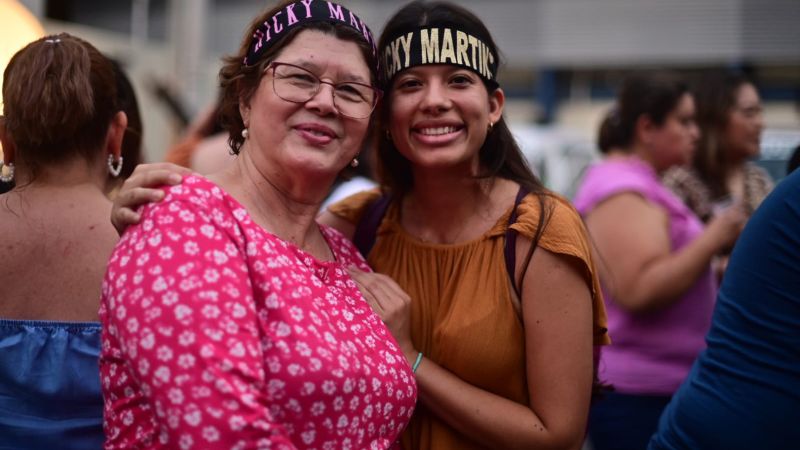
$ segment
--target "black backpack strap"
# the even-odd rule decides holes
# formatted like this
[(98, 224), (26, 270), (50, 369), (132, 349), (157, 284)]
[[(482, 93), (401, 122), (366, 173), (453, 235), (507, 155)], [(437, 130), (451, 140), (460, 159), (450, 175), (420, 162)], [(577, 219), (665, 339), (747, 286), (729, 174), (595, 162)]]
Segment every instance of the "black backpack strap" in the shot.
[(515, 223), (518, 217), (517, 210), (519, 205), (523, 199), (530, 192), (523, 186), (521, 186), (516, 197), (512, 211), (508, 221), (508, 224), (505, 236), (505, 247), (504, 252), (507, 271), (513, 288), (517, 295), (519, 296), (517, 285), (515, 278), (516, 254), (516, 241), (518, 232), (512, 229), (511, 225)]
[(366, 259), (375, 242), (378, 229), (386, 213), (391, 202), (391, 196), (387, 194), (379, 197), (379, 199), (368, 206), (357, 225), (353, 237), (353, 242), (360, 252)]

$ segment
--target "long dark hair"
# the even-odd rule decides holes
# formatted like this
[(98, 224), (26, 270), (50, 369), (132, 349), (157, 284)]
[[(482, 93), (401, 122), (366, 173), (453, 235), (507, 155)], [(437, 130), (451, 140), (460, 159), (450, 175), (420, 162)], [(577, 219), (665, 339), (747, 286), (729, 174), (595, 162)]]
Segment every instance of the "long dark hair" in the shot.
[[(530, 169), (504, 118), (494, 124), (480, 150), (479, 155), (482, 172), (478, 175), (482, 178), (500, 177), (508, 179), (516, 182), (534, 194), (544, 194), (548, 192)], [(403, 7), (392, 16), (386, 24), (379, 40), (378, 49), (384, 48), (389, 38), (397, 34), (400, 30), (436, 23), (464, 23), (472, 29), (478, 29), (492, 53), (499, 56), (497, 46), (490, 33), (481, 20), (471, 12), (457, 5), (445, 2), (431, 2), (413, 1)], [(382, 185), (398, 197), (410, 191), (413, 184), (411, 163), (398, 152), (390, 137), (385, 133), (378, 133), (377, 139), (378, 159), (378, 172)], [(387, 96), (382, 103), (378, 119), (381, 131), (388, 129), (392, 98), (391, 86), (383, 86)], [(490, 94), (494, 91), (493, 87), (487, 85)]]
[[(539, 223), (530, 248), (521, 267), (527, 267), (540, 239), (551, 213), (552, 205), (546, 198), (553, 194), (548, 191), (530, 169), (504, 118), (502, 118), (491, 128), (479, 152), (481, 172), (477, 177), (486, 178), (498, 177), (514, 181), (538, 198), (540, 209)], [(459, 6), (445, 2), (430, 2), (413, 1), (403, 7), (392, 16), (385, 26), (379, 40), (378, 49), (384, 48), (389, 38), (401, 30), (438, 23), (464, 24), (471, 29), (477, 30), (485, 39), (484, 43), (489, 47), (491, 52), (499, 57), (497, 46), (489, 31), (480, 19), (469, 11)], [(384, 190), (389, 192), (396, 198), (400, 198), (412, 189), (413, 179), (411, 162), (400, 153), (387, 133), (377, 133), (377, 162), (379, 179)], [(391, 119), (391, 105), (393, 94), (390, 86), (383, 86), (386, 96), (381, 105), (378, 121), (381, 130), (387, 130)], [(522, 279), (514, 287), (519, 293), (522, 289)], [(497, 88), (486, 85), (490, 95)]]
[(709, 188), (714, 197), (721, 197), (727, 195), (727, 188), (726, 181), (729, 169), (729, 155), (727, 149), (722, 146), (724, 142), (722, 137), (728, 125), (730, 114), (735, 105), (737, 93), (742, 86), (752, 84), (744, 75), (736, 73), (714, 73), (706, 76), (699, 80), (693, 87), (696, 109), (696, 120), (701, 132), (697, 150), (693, 158), (693, 165), (700, 177)]

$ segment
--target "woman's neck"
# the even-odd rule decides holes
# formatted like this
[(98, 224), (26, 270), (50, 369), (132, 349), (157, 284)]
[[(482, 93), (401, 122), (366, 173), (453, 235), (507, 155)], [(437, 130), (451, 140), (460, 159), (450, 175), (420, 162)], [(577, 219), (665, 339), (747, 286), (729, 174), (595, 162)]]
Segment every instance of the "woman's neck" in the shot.
[(99, 161), (92, 164), (81, 158), (73, 158), (73, 159), (53, 165), (40, 166), (35, 176), (30, 171), (24, 164), (20, 164), (16, 169), (15, 183), (17, 187), (15, 191), (22, 193), (26, 191), (71, 188), (96, 190), (102, 194), (107, 176), (105, 165)]
[(415, 173), (414, 185), (410, 193), (403, 199), (401, 221), (405, 229), (422, 240), (440, 243), (453, 243), (467, 241), (484, 233), (488, 227), (492, 226), (513, 201), (518, 186), (513, 182), (496, 177), (486, 178), (478, 178), (472, 175), (450, 176), (446, 173), (438, 172), (430, 175)]
[(740, 199), (744, 197), (745, 169), (743, 162), (737, 165), (729, 165), (725, 175), (725, 188), (730, 196), (736, 199)]
[(221, 186), (247, 209), (248, 213), (259, 226), (282, 239), (292, 243), (322, 260), (332, 259), (332, 254), (320, 232), (315, 220), (322, 200), (327, 193), (329, 185), (322, 186), (318, 180), (309, 180), (306, 184), (299, 180), (284, 178), (261, 172), (246, 155), (242, 154), (230, 167), (208, 177)]

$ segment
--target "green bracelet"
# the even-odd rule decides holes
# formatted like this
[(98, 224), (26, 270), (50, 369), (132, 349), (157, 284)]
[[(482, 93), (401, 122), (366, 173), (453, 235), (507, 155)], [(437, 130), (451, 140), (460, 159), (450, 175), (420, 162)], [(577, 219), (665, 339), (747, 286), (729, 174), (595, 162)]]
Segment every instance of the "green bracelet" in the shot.
[(412, 373), (416, 373), (417, 370), (423, 358), (423, 353), (419, 351), (415, 361), (412, 366)]

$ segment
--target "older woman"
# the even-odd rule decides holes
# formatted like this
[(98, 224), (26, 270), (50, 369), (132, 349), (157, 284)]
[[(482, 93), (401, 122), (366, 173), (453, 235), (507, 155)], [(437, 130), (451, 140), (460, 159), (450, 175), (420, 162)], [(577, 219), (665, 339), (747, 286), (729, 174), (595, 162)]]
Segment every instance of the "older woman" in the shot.
[(370, 31), (350, 10), (329, 2), (285, 2), (259, 15), (249, 27), (238, 53), (226, 59), (220, 74), (224, 95), (221, 115), (237, 159), (232, 166), (207, 178), (187, 176), (181, 185), (168, 188), (162, 201), (143, 207), (140, 224), (125, 232), (110, 261), (104, 285), (101, 317), (105, 328), (101, 372), (106, 404), (107, 448), (374, 448), (389, 448), (396, 441), (412, 413), (417, 393), (411, 366), (381, 320), (362, 296), (345, 269), (352, 266), (369, 270), (359, 252), (339, 232), (314, 222), (318, 208), (338, 173), (357, 157), (381, 92), (376, 87), (376, 53)]
[(66, 33), (39, 39), (18, 52), (6, 68), (3, 88), (4, 108), (0, 135), (4, 149), (2, 175), (8, 181), (15, 180), (16, 187), (0, 198), (0, 362), (0, 445), (4, 448), (44, 448), (83, 449), (100, 448), (103, 440), (102, 407), (97, 361), (100, 350), (100, 328), (97, 313), (102, 277), (117, 236), (107, 219), (112, 203), (103, 195), (108, 172), (119, 176), (121, 147), (127, 120), (117, 96), (117, 82), (112, 64), (90, 44)]
[(713, 256), (735, 240), (745, 217), (740, 207), (733, 207), (704, 227), (698, 218), (660, 182), (659, 175), (669, 168), (688, 162), (696, 145), (698, 136), (693, 98), (684, 82), (670, 74), (643, 74), (628, 77), (620, 90), (615, 111), (604, 123), (601, 144), (608, 157), (588, 169), (575, 198), (575, 205), (584, 217), (601, 260), (601, 273), (609, 314), (609, 328), (615, 339), (614, 345), (603, 349), (600, 377), (615, 388), (592, 407), (589, 430), (594, 449), (644, 449), (663, 408), (688, 372), (693, 360), (703, 348), (717, 288), (709, 265)]

